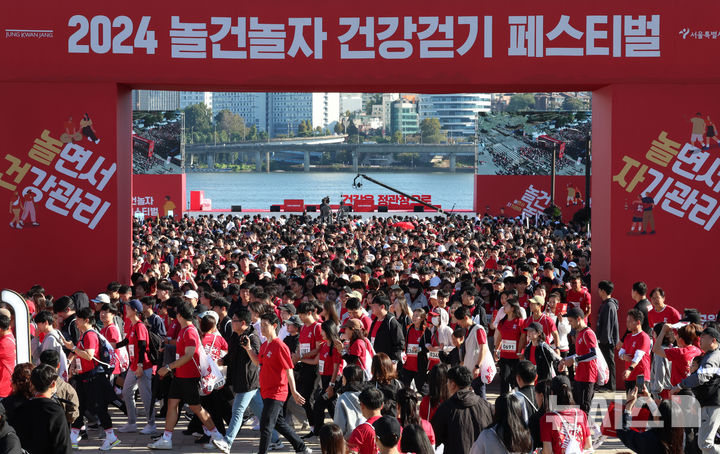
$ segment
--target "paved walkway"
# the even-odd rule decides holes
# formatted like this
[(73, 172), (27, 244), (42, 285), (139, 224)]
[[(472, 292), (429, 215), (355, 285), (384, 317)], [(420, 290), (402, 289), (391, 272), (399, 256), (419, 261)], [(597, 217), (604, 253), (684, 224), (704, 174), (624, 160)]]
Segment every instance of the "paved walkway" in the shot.
[[(190, 453), (220, 452), (216, 449), (204, 449), (202, 445), (194, 443), (195, 439), (191, 436), (186, 436), (181, 433), (187, 426), (187, 419), (182, 417), (175, 431), (173, 439), (173, 452)], [(151, 452), (146, 446), (151, 440), (150, 436), (142, 435), (138, 433), (126, 434), (117, 433), (118, 437), (122, 440), (121, 444), (111, 451), (118, 454), (127, 453)], [(248, 427), (242, 427), (232, 448), (232, 452), (243, 453), (256, 453), (258, 448), (259, 433)], [(596, 453), (607, 454), (617, 454), (630, 452), (618, 439), (610, 437)], [(90, 440), (81, 440), (80, 445), (80, 451), (91, 451), (96, 452), (103, 441), (99, 439), (103, 432), (99, 430), (94, 431), (90, 430)], [(116, 410), (111, 415), (116, 428), (125, 424), (126, 418), (123, 414)], [(289, 454), (294, 452), (288, 442), (281, 437), (285, 445), (284, 449), (272, 452), (284, 454)], [(320, 450), (317, 437), (306, 442), (315, 452), (319, 454)], [(605, 393), (603, 394), (596, 394), (596, 398), (610, 398), (611, 394)], [(490, 392), (488, 398), (493, 403), (498, 394)], [(139, 429), (144, 423), (144, 417), (139, 417)], [(158, 429), (162, 430), (162, 420), (158, 420)], [(296, 425), (299, 435), (304, 435), (306, 431), (299, 432), (300, 427)]]

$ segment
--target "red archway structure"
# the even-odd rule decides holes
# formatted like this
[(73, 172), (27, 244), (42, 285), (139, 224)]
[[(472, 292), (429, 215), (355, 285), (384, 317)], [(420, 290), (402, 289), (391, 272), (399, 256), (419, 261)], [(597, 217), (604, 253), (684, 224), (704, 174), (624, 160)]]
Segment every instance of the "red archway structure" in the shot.
[[(41, 281), (56, 294), (82, 288), (92, 291), (112, 279), (127, 281), (130, 268), (131, 226), (131, 121), (130, 88), (199, 90), (488, 92), (509, 91), (593, 90), (593, 209), (593, 278), (615, 280), (621, 302), (627, 307), (632, 280), (665, 286), (670, 303), (678, 307), (698, 307), (707, 315), (716, 310), (705, 290), (720, 269), (712, 254), (720, 232), (720, 153), (710, 125), (720, 114), (718, 3), (702, 0), (688, 8), (648, 1), (595, 3), (560, 1), (468, 2), (452, 0), (438, 4), (369, 0), (360, 5), (280, 0), (270, 3), (241, 4), (224, 0), (203, 4), (164, 1), (128, 4), (61, 3), (44, 1), (16, 4), (2, 15), (0, 90), (4, 104), (0, 112), (4, 146), (0, 162), (0, 202), (9, 207), (0, 237), (4, 260), (2, 286), (22, 289)], [(646, 235), (630, 232), (633, 206), (644, 195)], [(18, 216), (27, 216), (22, 230), (8, 226)], [(82, 131), (90, 119), (99, 143)], [(37, 207), (37, 226), (32, 226), (31, 206)]]

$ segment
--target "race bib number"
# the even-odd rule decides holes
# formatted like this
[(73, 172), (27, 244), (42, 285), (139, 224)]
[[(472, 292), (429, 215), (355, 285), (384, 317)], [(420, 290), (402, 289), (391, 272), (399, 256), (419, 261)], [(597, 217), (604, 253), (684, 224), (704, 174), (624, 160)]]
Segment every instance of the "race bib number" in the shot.
[(434, 352), (432, 351), (428, 353), (428, 358), (433, 359), (438, 359), (439, 361), (439, 352)]
[(325, 365), (325, 361), (323, 360), (319, 360), (319, 373), (322, 374), (323, 374)]
[(76, 371), (78, 372), (82, 372), (82, 363), (80, 358), (79, 357), (75, 359)]
[(502, 351), (511, 352), (515, 352), (517, 349), (517, 341), (515, 340), (502, 340), (501, 345), (501, 349)]
[(301, 342), (299, 351), (301, 356), (303, 356), (310, 352), (310, 344), (308, 343), (302, 343)]
[(375, 339), (375, 337), (371, 337), (370, 342), (371, 340), (371, 343), (373, 346), (374, 347), (376, 337)]
[(129, 354), (130, 357), (134, 357), (135, 355), (135, 347), (133, 344), (129, 344), (128, 346)]
[(176, 353), (175, 358), (176, 356), (176, 361), (180, 359), (180, 357), (179, 353)]
[(417, 356), (420, 350), (420, 346), (417, 344), (409, 344), (407, 350), (408, 357), (409, 356)]

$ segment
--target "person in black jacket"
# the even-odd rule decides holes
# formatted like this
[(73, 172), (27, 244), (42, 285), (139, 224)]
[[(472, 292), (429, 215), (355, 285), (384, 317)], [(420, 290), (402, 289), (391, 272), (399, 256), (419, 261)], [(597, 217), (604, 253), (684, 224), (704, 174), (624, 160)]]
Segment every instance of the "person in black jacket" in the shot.
[(598, 292), (601, 298), (602, 303), (599, 309), (596, 335), (598, 344), (603, 356), (607, 363), (609, 371), (609, 380), (604, 389), (608, 391), (615, 391), (615, 346), (620, 341), (619, 332), (618, 315), (617, 317), (618, 304), (617, 300), (612, 297), (614, 286), (612, 282), (604, 280), (598, 284)]
[(26, 454), (22, 447), (20, 440), (12, 426), (6, 421), (5, 410), (0, 403), (0, 454)]
[[(41, 364), (32, 371), (31, 380), (36, 392), (36, 396), (18, 408), (12, 423), (23, 447), (29, 454), (44, 454), (48, 453), (63, 454), (68, 454), (72, 453), (69, 428), (63, 407), (57, 402), (51, 398), (56, 390), (56, 382), (59, 378), (55, 369), (49, 365)], [(42, 424), (37, 423), (42, 420)]]
[(639, 310), (643, 313), (644, 317), (642, 325), (642, 330), (652, 337), (651, 328), (653, 328), (649, 325), (648, 312), (653, 309), (651, 302), (646, 298), (647, 290), (647, 284), (639, 280), (632, 285), (631, 296), (636, 303), (634, 308)]
[(476, 394), (471, 388), (472, 374), (465, 366), (457, 366), (450, 369), (447, 374), (449, 391), (452, 396), (438, 407), (431, 421), (436, 436), (436, 445), (444, 444), (444, 453), (452, 454), (469, 452), (473, 444), (481, 432), (493, 422), (492, 410), (490, 405), (487, 401)]
[(371, 326), (369, 336), (372, 344), (376, 353), (385, 353), (396, 364), (401, 362), (401, 358), (404, 347), (404, 339), (403, 328), (394, 316), (388, 312), (390, 301), (386, 296), (381, 295), (373, 299), (371, 306), (373, 315), (376, 317)]
[[(230, 448), (242, 425), (245, 410), (249, 407), (253, 413), (258, 416), (262, 414), (263, 405), (259, 393), (259, 367), (253, 363), (244, 347), (248, 343), (255, 354), (259, 353), (261, 342), (258, 334), (252, 324), (251, 313), (246, 309), (242, 308), (234, 313), (231, 319), (233, 334), (228, 345), (228, 353), (219, 361), (219, 365), (227, 365), (227, 373), (226, 384), (230, 385), (235, 395), (232, 407), (232, 416), (223, 439), (213, 441), (222, 452), (230, 452)], [(279, 436), (274, 433), (272, 439), (276, 444), (279, 440)]]

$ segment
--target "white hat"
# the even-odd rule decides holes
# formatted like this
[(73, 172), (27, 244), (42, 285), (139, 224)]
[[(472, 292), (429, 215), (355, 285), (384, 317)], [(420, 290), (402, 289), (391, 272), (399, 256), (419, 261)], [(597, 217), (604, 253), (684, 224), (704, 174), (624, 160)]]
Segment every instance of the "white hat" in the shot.
[(282, 273), (285, 273), (287, 270), (287, 266), (284, 264), (275, 264), (275, 268), (279, 269)]
[(512, 271), (506, 271), (502, 273), (502, 278), (505, 279), (505, 278), (513, 276), (513, 275)]
[(569, 267), (567, 268), (574, 267), (578, 267), (578, 265), (574, 262), (569, 262), (567, 266)]
[(199, 318), (201, 319), (205, 317), (205, 316), (209, 316), (213, 318), (215, 321), (216, 326), (219, 321), (219, 316), (216, 312), (212, 311), (206, 311), (199, 314)]
[(437, 251), (438, 253), (442, 253), (446, 252), (446, 250), (445, 246), (441, 244), (441, 245), (438, 246)]
[(435, 287), (439, 286), (441, 282), (441, 278), (437, 276), (432, 277), (429, 282), (430, 287)]
[(191, 236), (190, 236), (186, 238), (186, 242), (194, 242), (194, 238)]
[(432, 299), (437, 299), (438, 295), (438, 291), (436, 288), (435, 290), (431, 290), (429, 294), (429, 298)]
[(185, 298), (199, 299), (199, 297), (198, 293), (194, 290), (188, 290), (184, 295)]
[(107, 294), (103, 293), (101, 293), (97, 295), (97, 297), (91, 300), (92, 302), (97, 303), (103, 304), (111, 302), (110, 298)]
[(536, 258), (533, 257), (528, 260), (528, 263), (537, 264), (538, 262)]

